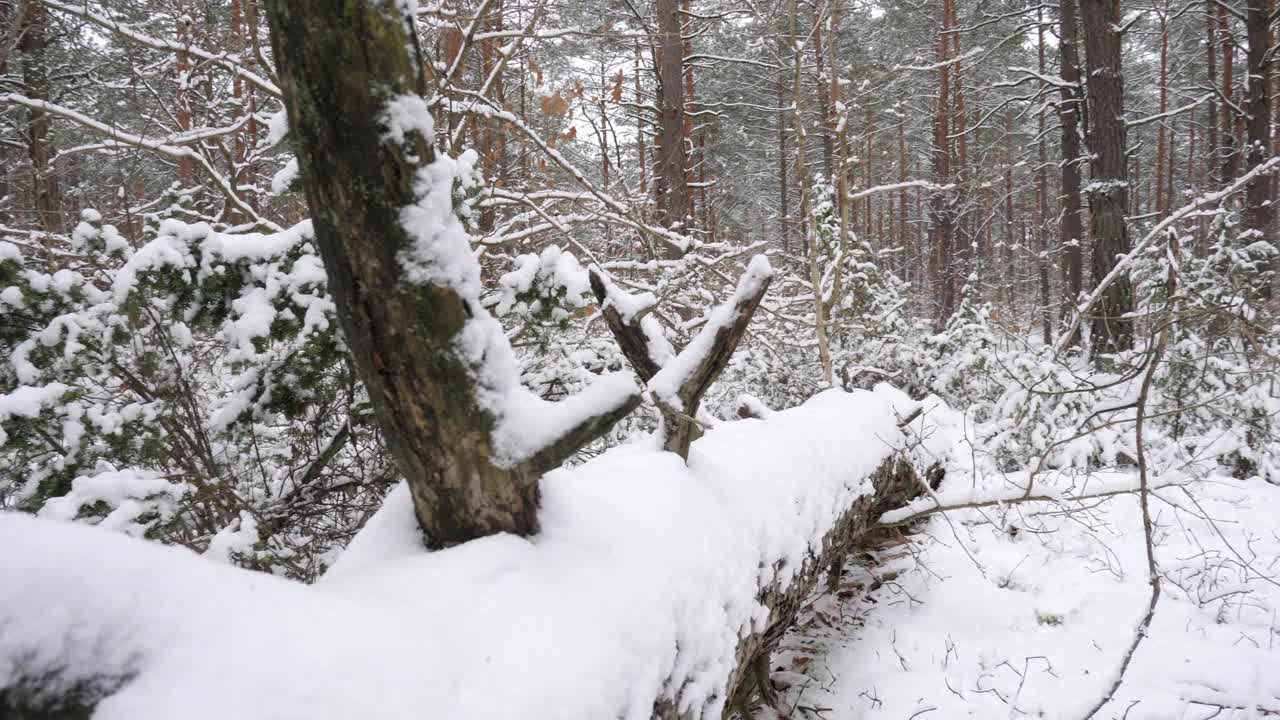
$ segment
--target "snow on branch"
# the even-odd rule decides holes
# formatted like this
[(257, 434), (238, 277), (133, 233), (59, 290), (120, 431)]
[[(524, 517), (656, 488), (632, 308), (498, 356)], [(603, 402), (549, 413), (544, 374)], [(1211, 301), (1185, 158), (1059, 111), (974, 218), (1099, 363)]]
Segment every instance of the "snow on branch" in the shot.
[(1280, 156), (1275, 156), (1245, 173), (1221, 190), (1203, 195), (1173, 212), (1155, 226), (1126, 254), (1118, 260), (1113, 268), (1097, 285), (1092, 292), (1077, 308), (1070, 325), (1060, 336), (1053, 348), (1056, 356), (1070, 348), (1083, 320), (1112, 283), (1128, 270), (1133, 259), (1140, 257), (1151, 244), (1182, 219), (1203, 207), (1214, 205), (1244, 188), (1255, 178), (1263, 174), (1275, 171), (1280, 165)]
[(695, 417), (701, 398), (727, 364), (741, 339), (773, 276), (773, 271), (766, 257), (758, 254), (749, 263), (732, 296), (707, 315), (698, 334), (679, 353), (673, 354), (656, 320), (649, 313), (657, 302), (651, 294), (631, 295), (621, 290), (595, 265), (590, 270), (591, 286), (600, 304), (602, 315), (623, 352), (647, 386), (664, 419), (665, 448), (687, 459), (690, 444), (701, 434)]
[(1129, 127), (1135, 127), (1154, 122), (1189, 111), (1205, 103), (1214, 97), (1214, 93), (1207, 93), (1198, 99), (1186, 105), (1164, 112), (1132, 120), (1127, 120), (1125, 124)]
[(701, 331), (648, 382), (649, 390), (659, 402), (668, 404), (675, 409), (687, 412), (685, 402), (699, 398), (724, 366), (744, 333), (752, 314), (767, 290), (773, 271), (766, 257), (759, 254), (752, 259), (732, 296), (711, 312)]
[(88, 9), (87, 4), (78, 5), (54, 0), (45, 0), (43, 6), (87, 20), (122, 37), (149, 48), (171, 52), (185, 52), (196, 58), (215, 64), (243, 79), (274, 98), (282, 97), (280, 89), (269, 80), (251, 71), (239, 62), (237, 57), (223, 53), (213, 53), (191, 44), (156, 38), (138, 31), (109, 17)]
[[(1044, 481), (1034, 481), (1025, 486), (1012, 485), (996, 489), (980, 489), (962, 488), (934, 493), (918, 498), (905, 506), (891, 510), (880, 516), (877, 525), (882, 527), (906, 525), (929, 516), (949, 511), (1009, 505), (1027, 502), (1053, 502), (1063, 504), (1078, 503), (1086, 500), (1138, 493), (1142, 488), (1137, 477), (1125, 475), (1101, 482), (1075, 492)], [(1185, 486), (1195, 479), (1170, 474), (1149, 484), (1148, 490)]]
[(630, 294), (618, 287), (607, 274), (594, 264), (589, 270), (591, 288), (597, 298), (602, 316), (626, 357), (642, 381), (647, 382), (653, 378), (674, 353), (656, 320), (650, 314), (657, 302), (652, 293)]
[(263, 217), (248, 203), (238, 195), (228, 179), (219, 173), (204, 155), (184, 145), (169, 144), (169, 139), (184, 143), (194, 143), (201, 139), (200, 134), (186, 134), (172, 138), (154, 140), (120, 130), (66, 107), (44, 100), (34, 99), (15, 93), (0, 94), (0, 103), (14, 103), (62, 117), (101, 134), (113, 143), (153, 151), (175, 159), (189, 159), (203, 168), (228, 202), (234, 206), (257, 224), (276, 232), (284, 230), (279, 225)]
[(893, 71), (907, 70), (905, 71), (933, 71), (959, 63), (985, 52), (985, 48), (981, 47), (975, 47), (960, 55), (945, 61), (923, 66), (903, 65), (894, 65)]
[(857, 200), (880, 193), (913, 188), (919, 188), (934, 192), (944, 192), (952, 190), (956, 187), (954, 183), (938, 184), (931, 181), (919, 179), (875, 186), (851, 193), (846, 198), (851, 201)]

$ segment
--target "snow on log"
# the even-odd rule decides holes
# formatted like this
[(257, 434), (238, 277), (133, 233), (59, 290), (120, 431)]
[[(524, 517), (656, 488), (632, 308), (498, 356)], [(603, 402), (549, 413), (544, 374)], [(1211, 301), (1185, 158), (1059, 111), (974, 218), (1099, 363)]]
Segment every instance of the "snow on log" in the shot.
[(898, 425), (892, 392), (824, 392), (800, 407), (717, 426), (693, 444), (687, 464), (673, 453), (633, 446), (618, 447), (576, 468), (558, 470), (543, 476), (539, 534), (526, 538), (501, 533), (435, 552), (424, 550), (408, 490), (400, 486), (321, 581), (313, 587), (212, 563), (183, 549), (161, 546), (81, 525), (0, 513), (0, 716), (149, 720), (153, 718), (449, 718), (453, 720), (522, 717), (571, 719), (718, 718), (732, 698), (750, 691), (773, 646), (825, 569), (883, 512), (910, 499), (921, 483), (900, 451), (907, 439)]

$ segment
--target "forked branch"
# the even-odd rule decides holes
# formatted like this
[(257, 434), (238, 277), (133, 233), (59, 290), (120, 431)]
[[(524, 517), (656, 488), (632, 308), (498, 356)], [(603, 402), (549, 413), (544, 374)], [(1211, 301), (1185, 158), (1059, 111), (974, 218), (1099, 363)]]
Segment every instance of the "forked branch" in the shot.
[(620, 291), (596, 266), (591, 269), (590, 280), (606, 323), (639, 377), (647, 384), (652, 398), (663, 416), (665, 432), (664, 448), (687, 459), (691, 442), (702, 434), (695, 417), (702, 397), (725, 367), (742, 338), (772, 279), (772, 269), (764, 256), (756, 256), (749, 264), (732, 297), (712, 311), (702, 329), (685, 348), (673, 357), (656, 321), (648, 315), (656, 301), (651, 296), (633, 296)]

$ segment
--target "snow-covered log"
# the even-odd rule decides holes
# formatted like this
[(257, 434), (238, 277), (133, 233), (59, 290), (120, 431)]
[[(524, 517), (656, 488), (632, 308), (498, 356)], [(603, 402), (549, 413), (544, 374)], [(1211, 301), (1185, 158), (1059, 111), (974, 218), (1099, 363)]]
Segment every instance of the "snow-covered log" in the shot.
[(0, 716), (149, 720), (153, 718), (447, 718), (454, 720), (520, 717), (577, 719), (718, 718), (734, 697), (750, 692), (771, 648), (828, 566), (885, 510), (914, 495), (921, 484), (899, 450), (907, 442), (894, 411), (901, 395), (883, 386), (875, 391), (828, 391), (795, 408), (719, 425), (693, 444), (687, 464), (673, 453), (633, 446), (616, 448), (576, 468), (555, 471), (542, 478), (541, 532), (527, 539), (503, 533), (432, 553), (424, 550), (409, 491), (399, 487), (318, 585), (310, 586), (216, 564), (183, 549), (161, 546), (81, 525), (0, 513)]

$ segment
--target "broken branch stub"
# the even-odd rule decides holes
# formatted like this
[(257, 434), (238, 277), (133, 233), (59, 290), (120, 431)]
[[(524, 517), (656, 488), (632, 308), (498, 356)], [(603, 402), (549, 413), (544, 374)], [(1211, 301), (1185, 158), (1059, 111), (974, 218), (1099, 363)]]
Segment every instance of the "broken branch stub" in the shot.
[(667, 358), (655, 356), (665, 341), (643, 326), (644, 315), (652, 308), (652, 298), (639, 298), (620, 292), (596, 266), (590, 269), (590, 281), (601, 307), (601, 313), (623, 352), (646, 385), (663, 418), (665, 433), (664, 448), (687, 459), (691, 443), (702, 434), (695, 417), (702, 397), (726, 366), (741, 340), (772, 279), (772, 270), (765, 256), (756, 256), (749, 264), (732, 296), (709, 314), (702, 330), (675, 356)]

